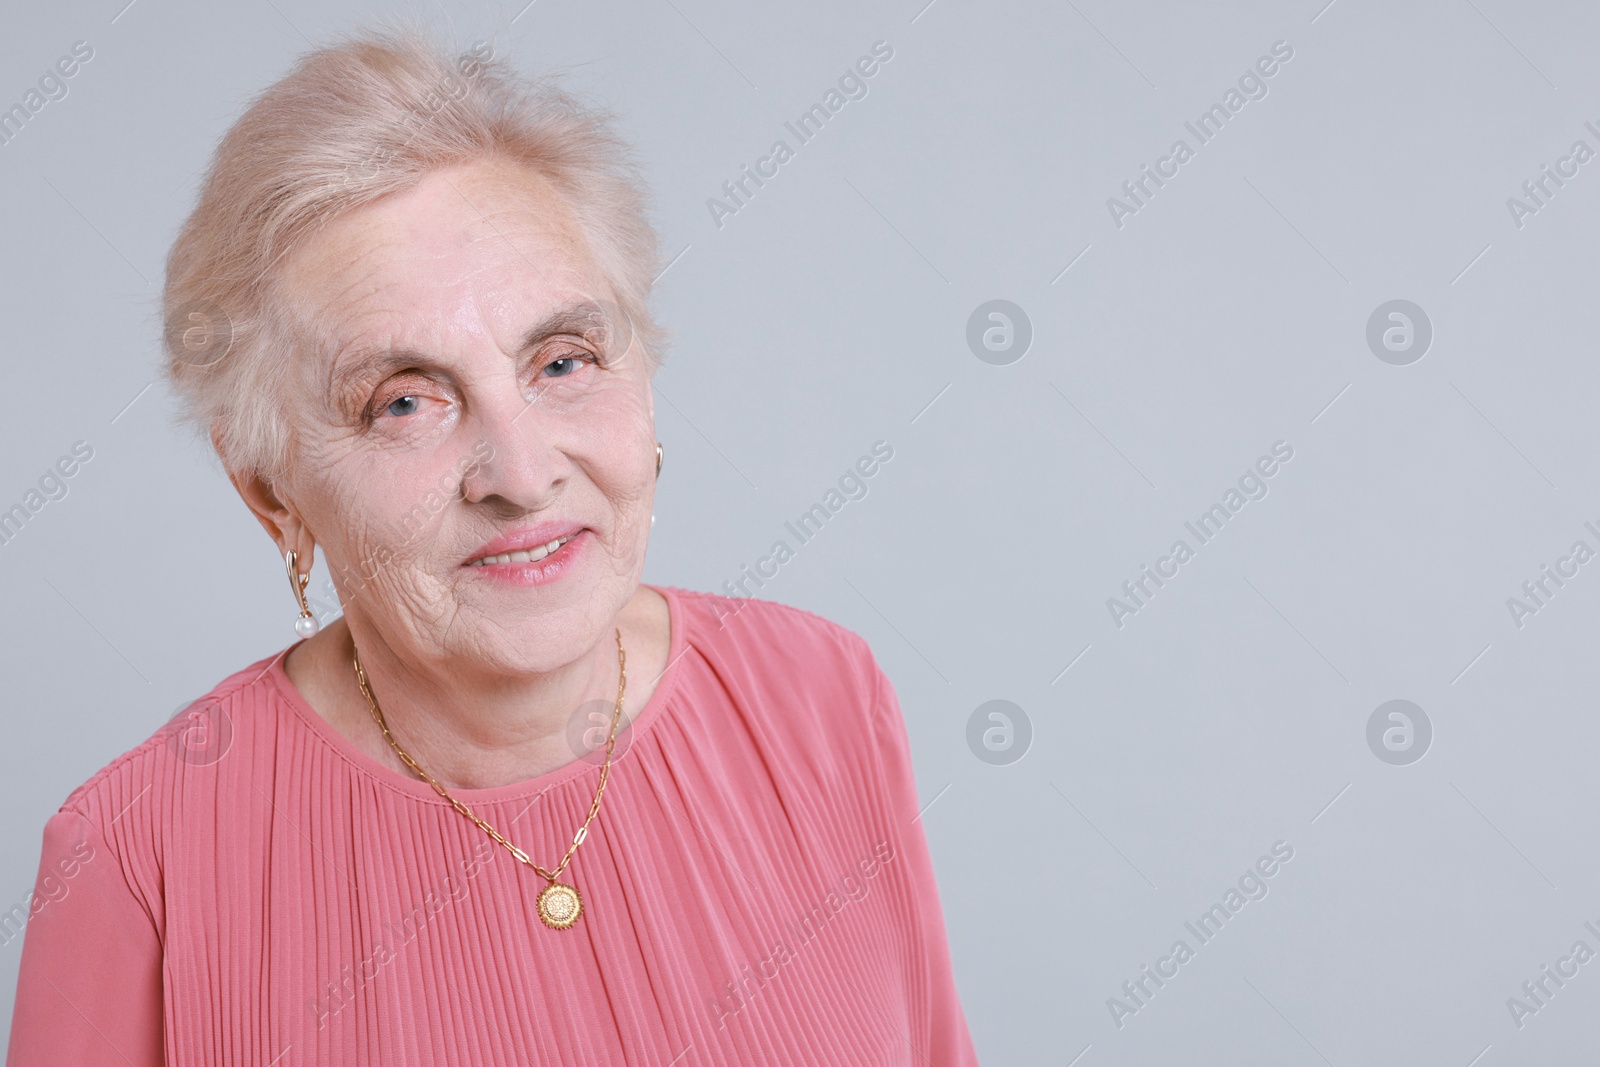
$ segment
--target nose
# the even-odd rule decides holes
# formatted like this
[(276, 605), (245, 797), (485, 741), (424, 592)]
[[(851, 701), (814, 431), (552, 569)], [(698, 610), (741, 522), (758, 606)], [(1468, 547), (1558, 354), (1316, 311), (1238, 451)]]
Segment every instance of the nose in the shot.
[(560, 493), (570, 473), (570, 461), (557, 443), (559, 427), (553, 420), (542, 418), (536, 398), (519, 395), (481, 404), (466, 428), (473, 445), (469, 465), (462, 480), (462, 497), (468, 503), (501, 503), (508, 510), (527, 512), (543, 509)]

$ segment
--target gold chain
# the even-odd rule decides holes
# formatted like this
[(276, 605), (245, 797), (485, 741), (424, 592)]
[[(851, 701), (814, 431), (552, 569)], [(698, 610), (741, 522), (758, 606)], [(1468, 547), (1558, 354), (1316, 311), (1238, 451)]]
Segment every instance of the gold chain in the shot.
[(572, 843), (558, 866), (550, 872), (534, 863), (524, 851), (510, 842), (485, 821), (456, 799), (430, 774), (402, 749), (390, 732), (375, 697), (372, 693), (357, 652), (353, 652), (353, 663), (359, 685), (374, 719), (388, 742), (405, 765), (423, 779), (458, 812), (470, 820), (506, 849), (518, 860), (552, 883), (559, 877), (571, 860), (578, 846), (584, 842), (591, 822), (597, 815), (606, 786), (626, 687), (626, 666), (621, 634), (619, 627), (616, 631), (619, 668), (619, 686), (598, 787), (586, 819), (574, 836)]

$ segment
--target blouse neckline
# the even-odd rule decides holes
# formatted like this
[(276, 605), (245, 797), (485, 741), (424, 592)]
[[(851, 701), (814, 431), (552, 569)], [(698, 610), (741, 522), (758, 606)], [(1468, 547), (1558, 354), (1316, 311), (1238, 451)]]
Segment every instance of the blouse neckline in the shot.
[[(287, 675), (285, 660), (304, 639), (287, 646), (274, 657), (265, 675), (300, 722), (362, 776), (388, 788), (425, 801), (445, 806), (449, 804), (424, 780), (389, 767), (365, 753), (332, 727), (309, 703)], [(642, 583), (661, 595), (668, 604), (670, 636), (667, 665), (645, 705), (618, 734), (618, 744), (636, 745), (661, 715), (681, 672), (678, 665), (687, 644), (680, 593), (675, 588)], [(586, 756), (532, 778), (489, 788), (451, 788), (450, 793), (465, 804), (502, 802), (524, 798), (543, 792), (583, 775), (585, 771), (598, 769), (599, 764)]]

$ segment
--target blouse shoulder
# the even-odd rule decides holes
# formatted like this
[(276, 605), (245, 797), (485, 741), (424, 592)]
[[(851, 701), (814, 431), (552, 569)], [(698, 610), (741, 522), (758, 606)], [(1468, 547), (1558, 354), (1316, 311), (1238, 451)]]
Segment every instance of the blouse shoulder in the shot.
[(164, 928), (163, 899), (170, 847), (187, 816), (219, 811), (218, 789), (234, 775), (218, 775), (216, 765), (225, 754), (247, 751), (272, 705), (266, 675), (276, 657), (272, 655), (228, 676), (156, 729), (146, 740), (116, 757), (71, 792), (45, 826), (41, 870), (69, 862), (79, 849), (103, 850), (110, 858), (96, 866), (107, 901), (114, 895), (121, 903), (105, 903), (111, 909), (141, 909), (159, 940)]
[(188, 703), (139, 744), (117, 756), (71, 792), (57, 810), (81, 816), (109, 839), (109, 825), (121, 816), (135, 800), (150, 794), (163, 795), (170, 792), (159, 787), (176, 783), (187, 769), (212, 763), (231, 747), (245, 708), (259, 705), (259, 697), (267, 683), (264, 677), (281, 652), (262, 659), (226, 677), (205, 694)]
[(674, 589), (685, 609), (688, 643), (704, 654), (722, 657), (760, 655), (753, 663), (770, 671), (792, 666), (813, 674), (820, 668), (844, 668), (849, 670), (853, 679), (873, 687), (876, 662), (866, 640), (844, 626), (800, 607), (752, 597), (732, 597), (714, 593)]
[(847, 628), (807, 610), (767, 600), (677, 591), (685, 620), (687, 650), (704, 661), (695, 676), (726, 694), (745, 720), (777, 740), (792, 756), (820, 765), (831, 764), (857, 748), (858, 738), (878, 730), (891, 689), (865, 639)]

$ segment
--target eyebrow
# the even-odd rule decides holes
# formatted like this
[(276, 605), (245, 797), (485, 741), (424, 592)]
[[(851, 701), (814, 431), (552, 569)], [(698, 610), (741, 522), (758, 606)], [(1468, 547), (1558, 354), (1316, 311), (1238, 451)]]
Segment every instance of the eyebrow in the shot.
[[(444, 366), (439, 360), (423, 352), (406, 348), (367, 348), (347, 360), (342, 368), (337, 354), (334, 361), (335, 369), (329, 379), (329, 396), (336, 396), (366, 379), (383, 377), (400, 370), (411, 368), (439, 370)], [(584, 335), (590, 329), (606, 326), (609, 320), (605, 310), (598, 304), (585, 300), (558, 308), (534, 325), (524, 336), (515, 354), (518, 358), (551, 337), (566, 334)]]

